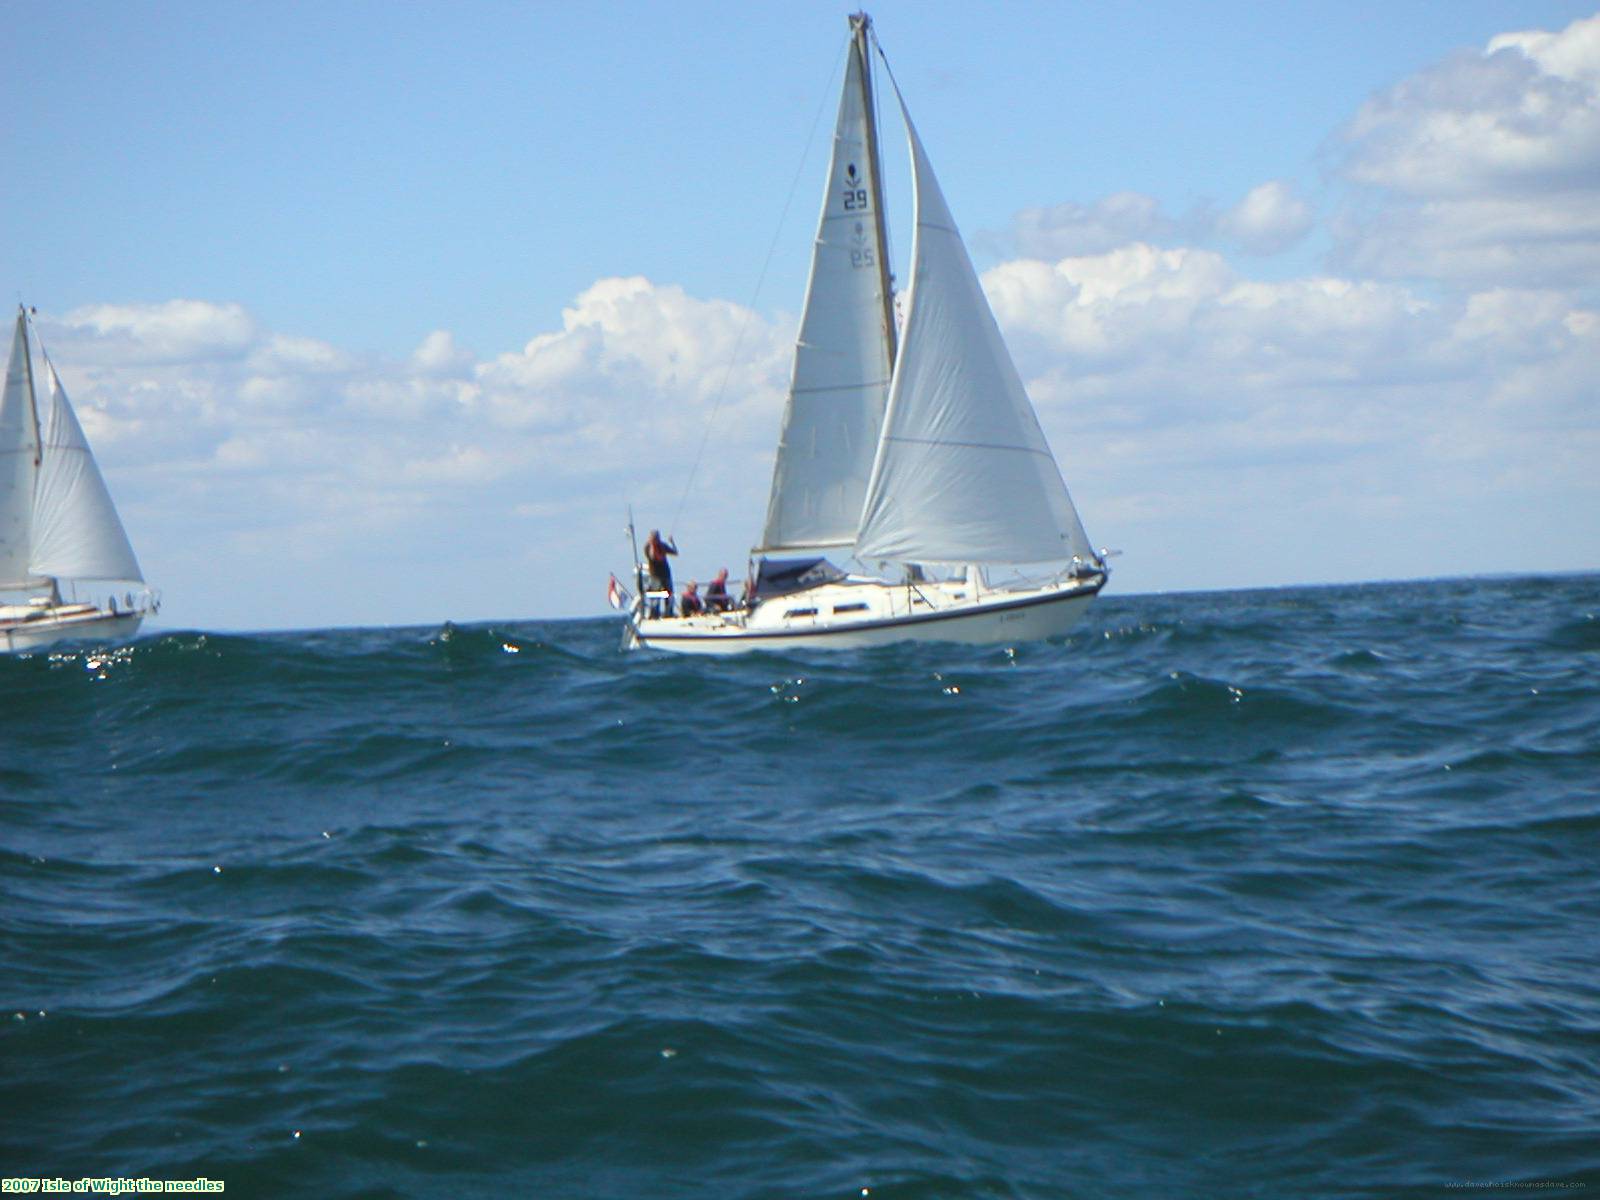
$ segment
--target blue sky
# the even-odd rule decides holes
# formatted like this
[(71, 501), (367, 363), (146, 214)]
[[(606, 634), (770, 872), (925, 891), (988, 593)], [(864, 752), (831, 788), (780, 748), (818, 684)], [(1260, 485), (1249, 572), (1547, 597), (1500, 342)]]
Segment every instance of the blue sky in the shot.
[[(809, 3), (694, 9), (668, 4), (246, 5), (65, 3), (11, 8), (4, 145), (12, 169), (0, 174), (0, 283), (34, 306), (171, 625), (250, 628), (576, 615), (602, 610), (605, 571), (625, 567), (620, 514), (631, 499), (643, 524), (677, 525), (689, 576), (735, 567), (759, 529), (846, 33), (843, 9)], [(1599, 33), (1588, 32), (1596, 4), (1455, 2), (1443, 4), (874, 5), (878, 31), (1094, 539), (1124, 549), (1117, 586), (1138, 591), (1600, 565), (1600, 496), (1581, 461), (1600, 449), (1600, 296)], [(673, 521), (702, 436), (711, 455), (681, 518)], [(892, 207), (905, 196), (899, 139), (888, 137)], [(1498, 45), (1496, 36), (1537, 29), (1552, 37)]]

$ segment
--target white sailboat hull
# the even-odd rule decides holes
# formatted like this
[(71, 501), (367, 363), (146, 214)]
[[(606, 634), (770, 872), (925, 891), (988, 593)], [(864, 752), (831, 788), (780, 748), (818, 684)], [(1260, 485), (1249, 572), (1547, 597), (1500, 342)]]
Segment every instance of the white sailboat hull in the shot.
[(46, 609), (39, 615), (23, 620), (0, 620), (0, 652), (18, 652), (42, 649), (67, 641), (90, 641), (104, 643), (122, 642), (130, 639), (137, 633), (145, 614), (141, 612), (111, 614), (105, 610), (76, 606), (63, 606), (63, 611), (56, 612)]
[(974, 595), (965, 583), (890, 584), (879, 581), (849, 580), (765, 600), (753, 610), (669, 619), (630, 614), (624, 646), (691, 654), (726, 655), (759, 650), (860, 649), (914, 640), (979, 645), (1010, 645), (1062, 636), (1080, 620), (1104, 584), (1103, 576), (1090, 579), (1057, 581), (1031, 588), (992, 591)]

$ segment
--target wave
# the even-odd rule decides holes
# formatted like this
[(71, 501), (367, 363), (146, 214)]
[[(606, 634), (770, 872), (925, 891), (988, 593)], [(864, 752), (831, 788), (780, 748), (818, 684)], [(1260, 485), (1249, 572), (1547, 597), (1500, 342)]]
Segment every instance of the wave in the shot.
[(1431, 1194), (1453, 1180), (1592, 1179), (1600, 997), (1592, 979), (1600, 714), (1592, 677), (1600, 576), (1102, 599), (1080, 631), (1060, 642), (1004, 648), (902, 646), (833, 655), (761, 654), (723, 661), (621, 653), (616, 620), (484, 623), (273, 634), (154, 633), (114, 652), (80, 649), (0, 658), (9, 711), (0, 751), (1, 1150), (13, 1174), (208, 1175), (243, 1193), (771, 1195), (1248, 1195)]

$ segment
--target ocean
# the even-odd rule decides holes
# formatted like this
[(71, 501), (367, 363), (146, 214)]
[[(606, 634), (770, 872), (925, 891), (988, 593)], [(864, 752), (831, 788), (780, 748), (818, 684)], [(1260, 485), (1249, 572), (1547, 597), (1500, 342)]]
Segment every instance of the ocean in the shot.
[(208, 1180), (244, 1197), (1412, 1197), (1600, 1189), (1600, 574), (1104, 598), (1068, 640), (997, 650), (935, 645), (717, 660), (622, 654), (614, 619), (260, 634), (154, 633), (125, 648), (0, 658), (0, 1175), (28, 1181)]

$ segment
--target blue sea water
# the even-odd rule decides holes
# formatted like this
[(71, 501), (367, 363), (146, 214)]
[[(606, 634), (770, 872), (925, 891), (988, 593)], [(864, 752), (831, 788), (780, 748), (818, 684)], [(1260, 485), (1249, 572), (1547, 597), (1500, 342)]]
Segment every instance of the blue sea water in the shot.
[(932, 646), (714, 661), (620, 653), (613, 620), (257, 635), (162, 633), (116, 649), (0, 659), (0, 1175), (221, 1180), (233, 1195), (640, 1197), (1279, 1197), (1501, 1194), (1600, 1188), (1600, 577), (1587, 575), (1101, 599), (1072, 638), (1006, 650)]

